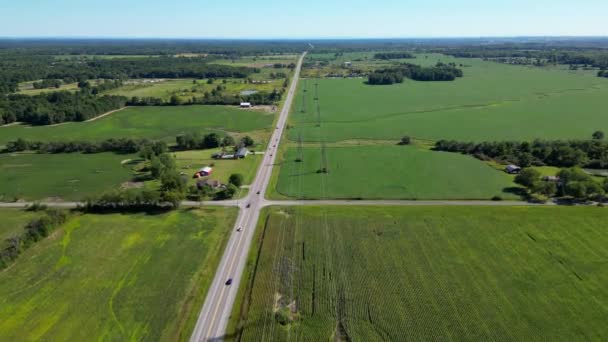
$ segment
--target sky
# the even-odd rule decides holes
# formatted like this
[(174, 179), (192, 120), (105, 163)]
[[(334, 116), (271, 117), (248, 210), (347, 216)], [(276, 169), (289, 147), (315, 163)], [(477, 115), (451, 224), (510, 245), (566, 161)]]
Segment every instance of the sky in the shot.
[(527, 36), (608, 36), (608, 0), (421, 0), (378, 0), (372, 1), (346, 0), (304, 0), (300, 1), (282, 0), (120, 0), (0, 0), (0, 37), (88, 37), (197, 38), (392, 38)]

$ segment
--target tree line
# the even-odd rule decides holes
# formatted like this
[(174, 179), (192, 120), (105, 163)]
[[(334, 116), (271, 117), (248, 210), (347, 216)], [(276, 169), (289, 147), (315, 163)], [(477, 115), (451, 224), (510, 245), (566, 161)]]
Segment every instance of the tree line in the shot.
[(416, 57), (412, 54), (407, 52), (384, 52), (380, 53), (376, 53), (374, 56), (374, 59), (386, 60), (397, 59), (412, 59)]
[(608, 70), (600, 70), (597, 75), (599, 76), (597, 77), (603, 77), (608, 78)]
[(460, 142), (452, 140), (441, 140), (436, 143), (434, 149), (438, 151), (456, 152), (471, 155), (482, 160), (494, 160), (501, 163), (517, 164), (522, 167), (533, 166), (580, 167), (599, 169), (608, 168), (608, 143), (602, 140), (604, 134), (598, 131), (594, 135), (594, 139), (588, 140), (555, 141), (535, 140), (531, 142), (483, 142), (479, 143), (467, 142)]
[(68, 218), (67, 212), (51, 209), (47, 209), (42, 206), (34, 205), (31, 210), (44, 210), (44, 214), (40, 217), (32, 220), (26, 224), (22, 233), (11, 237), (5, 240), (5, 244), (0, 251), (0, 269), (4, 269), (14, 261), (22, 253), (29, 248), (35, 243), (45, 238), (55, 229), (66, 222)]
[(136, 153), (146, 146), (154, 144), (152, 141), (145, 139), (121, 138), (112, 138), (100, 141), (55, 141), (51, 142), (35, 141), (31, 141), (20, 138), (6, 144), (4, 152), (12, 153), (26, 151), (35, 151), (39, 153), (46, 153), (50, 154), (63, 153), (96, 153), (111, 152), (123, 154), (127, 154)]
[(84, 121), (95, 117), (110, 111), (124, 107), (127, 101), (126, 97), (105, 95), (103, 96), (97, 96), (84, 92), (79, 92), (73, 93), (65, 91), (60, 91), (32, 96), (17, 94), (12, 94), (6, 97), (0, 97), (0, 124), (5, 124), (18, 121), (27, 123), (33, 125), (46, 125), (60, 123), (70, 121)]
[(409, 63), (405, 63), (395, 67), (377, 70), (368, 75), (368, 79), (367, 83), (371, 85), (388, 85), (396, 83), (402, 83), (405, 77), (417, 81), (452, 81), (459, 77), (463, 77), (463, 73), (461, 69), (458, 69), (454, 63), (446, 64), (438, 62), (435, 66), (429, 67), (425, 67)]

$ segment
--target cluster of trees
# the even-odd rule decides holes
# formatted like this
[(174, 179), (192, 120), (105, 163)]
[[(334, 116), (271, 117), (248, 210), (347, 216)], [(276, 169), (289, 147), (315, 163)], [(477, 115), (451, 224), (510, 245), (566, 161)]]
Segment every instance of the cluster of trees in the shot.
[(206, 57), (181, 57), (165, 56), (142, 58), (92, 59), (57, 59), (52, 56), (31, 55), (13, 51), (0, 53), (0, 93), (12, 93), (18, 91), (18, 84), (22, 82), (43, 79), (42, 83), (49, 84), (55, 80), (60, 80), (64, 83), (80, 82), (93, 79), (106, 79), (110, 80), (136, 78), (244, 78), (260, 70), (254, 68), (238, 67), (216, 64), (210, 64), (211, 59)]
[(61, 80), (53, 79), (44, 79), (44, 80), (37, 82), (33, 82), (32, 85), (34, 89), (43, 89), (54, 88), (58, 88), (62, 85), (62, 81)]
[(76, 93), (72, 93), (65, 91), (61, 91), (33, 96), (14, 94), (5, 97), (0, 97), (0, 109), (1, 123), (5, 124), (17, 121), (23, 122), (34, 125), (46, 125), (60, 123), (70, 121), (84, 121), (93, 118), (109, 111), (121, 108), (126, 104), (127, 99), (120, 96), (96, 96), (80, 92)]
[(225, 187), (218, 191), (211, 188), (210, 186), (206, 185), (201, 186), (199, 185), (189, 187), (188, 192), (188, 198), (195, 201), (200, 201), (205, 198), (212, 197), (216, 200), (225, 200), (233, 198), (238, 192), (239, 188), (243, 185), (244, 179), (243, 175), (239, 174), (231, 174), (229, 178), (229, 182)]
[(577, 47), (536, 46), (532, 49), (530, 45), (513, 45), (501, 44), (499, 45), (489, 45), (482, 47), (476, 46), (462, 47), (440, 50), (439, 52), (457, 57), (470, 58), (498, 59), (503, 58), (533, 60), (537, 65), (552, 64), (560, 64), (586, 66), (601, 68), (608, 68), (608, 54), (604, 49)]
[(463, 76), (462, 70), (457, 68), (453, 62), (449, 64), (439, 63), (432, 67), (424, 67), (417, 65), (405, 63), (395, 67), (377, 70), (368, 75), (368, 84), (375, 85), (385, 85), (397, 83), (402, 83), (404, 78), (407, 78), (418, 81), (452, 81), (459, 77)]
[(74, 153), (78, 152), (89, 153), (94, 153), (111, 152), (124, 154), (135, 153), (141, 150), (147, 146), (153, 146), (155, 143), (145, 139), (121, 138), (112, 138), (100, 141), (67, 141), (63, 142), (59, 141), (52, 142), (30, 141), (20, 138), (14, 141), (11, 141), (6, 144), (5, 151), (11, 153), (25, 151), (35, 151), (39, 153)]
[(599, 76), (597, 77), (603, 77), (608, 78), (608, 70), (600, 70), (597, 75)]
[[(154, 190), (142, 189), (129, 189), (125, 190), (117, 190), (102, 194), (100, 196), (87, 199), (82, 209), (87, 212), (102, 212), (125, 211), (145, 211), (166, 210), (176, 208), (175, 203), (165, 202), (162, 197), (160, 192)], [(179, 201), (176, 205), (179, 206)]]
[(185, 100), (175, 95), (167, 101), (161, 98), (149, 97), (133, 97), (127, 101), (127, 105), (132, 106), (157, 106), (168, 105), (172, 106), (179, 105), (238, 105), (243, 102), (249, 102), (255, 105), (272, 105), (277, 103), (281, 98), (285, 90), (281, 89), (279, 90), (275, 89), (271, 92), (264, 91), (249, 95), (227, 94), (223, 92), (223, 89), (217, 92), (217, 88), (210, 92), (205, 92), (203, 97), (198, 97), (195, 96)]
[(167, 145), (163, 142), (156, 142), (141, 149), (140, 156), (146, 159), (148, 163), (147, 170), (149, 171), (152, 178), (160, 180), (160, 194), (159, 196), (161, 205), (169, 205), (174, 208), (179, 207), (180, 202), (185, 198), (187, 187), (187, 179), (177, 171), (176, 163), (174, 157), (167, 153)]
[(411, 59), (416, 57), (410, 53), (406, 52), (384, 52), (382, 53), (377, 53), (374, 55), (374, 59), (386, 60), (397, 59)]
[(79, 81), (78, 86), (81, 92), (96, 95), (102, 92), (118, 88), (122, 86), (123, 84), (122, 80), (103, 80), (103, 82), (93, 85), (88, 81)]
[(478, 143), (441, 140), (435, 144), (435, 150), (460, 153), (472, 155), (479, 159), (484, 160), (492, 159), (502, 163), (509, 163), (516, 164), (522, 167), (533, 166), (541, 166), (572, 167), (576, 166), (597, 169), (608, 168), (608, 143), (602, 140), (603, 134), (597, 131), (594, 135), (595, 139), (589, 140), (555, 141), (536, 140), (532, 142), (484, 142)]
[(6, 267), (12, 262), (24, 251), (35, 243), (48, 236), (53, 230), (67, 221), (68, 216), (66, 212), (52, 209), (44, 209), (45, 213), (40, 218), (34, 219), (27, 223), (24, 228), (24, 232), (18, 235), (6, 239), (6, 244), (0, 251), (0, 270)]
[(590, 200), (605, 201), (605, 195), (608, 191), (608, 178), (601, 183), (595, 180), (588, 174), (579, 167), (562, 169), (557, 175), (557, 180), (548, 180), (543, 178), (538, 170), (531, 168), (524, 168), (521, 172), (515, 179), (516, 183), (524, 186), (528, 189), (532, 196), (539, 195), (543, 198), (548, 198), (556, 196), (561, 197), (569, 197), (578, 200)]
[(236, 141), (232, 136), (228, 135), (223, 136), (223, 137), (216, 133), (210, 133), (202, 136), (198, 133), (192, 132), (187, 134), (176, 136), (176, 149), (181, 150), (208, 149), (220, 147), (241, 146), (249, 147), (255, 144), (254, 140), (250, 136), (246, 136), (240, 139), (238, 143)]

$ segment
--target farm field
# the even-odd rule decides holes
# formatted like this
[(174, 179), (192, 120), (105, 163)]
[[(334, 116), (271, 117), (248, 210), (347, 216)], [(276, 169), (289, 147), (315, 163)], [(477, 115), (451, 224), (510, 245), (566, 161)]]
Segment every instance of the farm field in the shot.
[(81, 200), (88, 196), (97, 195), (108, 190), (120, 187), (121, 183), (132, 179), (133, 173), (129, 165), (122, 165), (122, 161), (136, 157), (132, 155), (122, 155), (110, 153), (88, 154), (84, 155), (79, 153), (67, 154), (48, 154), (18, 153), (16, 154), (0, 154), (0, 201), (11, 201), (16, 199), (33, 200), (51, 199), (72, 200)]
[(303, 147), (303, 162), (296, 162), (298, 155), (297, 148), (289, 148), (285, 154), (280, 168), (276, 190), (279, 194), (290, 197), (310, 199), (330, 198), (337, 199), (489, 199), (497, 195), (505, 199), (518, 199), (513, 191), (516, 186), (509, 175), (496, 170), (484, 163), (471, 157), (460, 154), (437, 152), (411, 146), (372, 145), (355, 147), (327, 147), (328, 174), (317, 173), (321, 164), (321, 152), (319, 147)]
[(66, 123), (49, 127), (41, 126), (34, 127), (22, 125), (0, 127), (0, 146), (18, 138), (39, 141), (92, 140), (101, 140), (111, 138), (139, 138), (160, 139), (174, 142), (177, 135), (192, 131), (205, 132), (217, 131), (244, 132), (269, 128), (274, 120), (274, 115), (259, 111), (247, 110), (224, 106), (162, 106), (160, 107), (130, 107), (106, 117), (94, 121), (74, 123)]
[(73, 217), (52, 235), (24, 252), (11, 267), (0, 273), (0, 341), (27, 340), (140, 340), (171, 341), (188, 339), (214, 273), (236, 215), (235, 209), (216, 208), (212, 209), (175, 211), (167, 214), (107, 215), (82, 215)]
[(578, 340), (601, 341), (608, 333), (605, 318), (608, 314), (608, 291), (604, 285), (608, 282), (607, 255), (608, 231), (605, 227), (605, 208), (528, 207), (306, 207), (276, 208), (268, 209), (260, 222), (258, 235), (249, 260), (247, 279), (241, 288), (242, 305), (234, 308), (228, 335), (242, 341), (332, 340), (374, 341), (379, 340), (488, 340), (503, 341), (526, 340)]
[[(488, 140), (589, 138), (594, 131), (608, 129), (608, 118), (603, 114), (604, 100), (608, 95), (608, 80), (595, 77), (592, 71), (568, 71), (561, 68), (537, 68), (502, 64), (474, 59), (460, 59), (439, 55), (428, 55), (428, 59), (421, 55), (416, 59), (407, 61), (418, 64), (431, 65), (440, 60), (463, 65), (464, 77), (453, 82), (421, 82), (406, 80), (401, 84), (386, 86), (371, 86), (364, 83), (365, 79), (301, 79), (291, 118), (292, 126), (299, 128), (290, 130), (289, 138), (295, 141), (300, 131), (304, 141), (338, 141), (350, 139), (398, 139), (404, 135), (430, 140), (449, 139), (482, 141)], [(315, 95), (319, 97), (322, 127), (318, 127), (318, 118), (314, 102)], [(319, 91), (314, 91), (317, 82)]]

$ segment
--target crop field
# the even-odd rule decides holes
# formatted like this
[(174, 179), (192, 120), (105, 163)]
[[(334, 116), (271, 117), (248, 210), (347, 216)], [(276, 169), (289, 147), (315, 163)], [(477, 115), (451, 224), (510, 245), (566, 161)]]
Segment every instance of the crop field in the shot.
[(234, 309), (231, 322), (237, 340), (246, 341), (328, 340), (343, 341), (407, 341), (452, 340), (519, 341), (575, 340), (602, 341), (608, 334), (608, 290), (605, 285), (608, 281), (606, 211), (600, 208), (498, 207), (299, 207), (295, 208), (270, 208), (260, 223), (257, 245), (252, 249), (247, 284), (242, 287), (243, 304)]
[(297, 162), (298, 148), (289, 148), (283, 158), (278, 177), (277, 192), (288, 197), (311, 199), (327, 198), (360, 199), (490, 199), (496, 195), (506, 199), (517, 199), (513, 192), (517, 189), (512, 177), (487, 165), (479, 160), (464, 155), (431, 151), (411, 146), (370, 145), (355, 147), (327, 147), (327, 158), (329, 173), (325, 174), (316, 172), (321, 168), (322, 158), (321, 147), (304, 147), (302, 162)]
[(185, 100), (191, 99), (193, 97), (203, 97), (205, 92), (210, 92), (218, 85), (226, 86), (225, 92), (228, 94), (239, 95), (241, 91), (262, 91), (271, 92), (282, 87), (283, 80), (269, 80), (270, 83), (262, 84), (254, 84), (246, 83), (241, 79), (226, 79), (227, 83), (223, 84), (221, 79), (214, 82), (214, 84), (207, 84), (207, 80), (179, 79), (163, 79), (156, 82), (151, 82), (148, 80), (131, 80), (120, 88), (107, 91), (106, 94), (124, 96), (129, 98), (134, 97), (155, 97), (167, 100), (172, 96), (175, 95)]
[(0, 154), (0, 201), (11, 201), (16, 199), (35, 200), (49, 199), (76, 200), (81, 200), (88, 196), (99, 194), (113, 188), (118, 188), (122, 183), (131, 179), (133, 175), (131, 168), (122, 162), (135, 156), (132, 155), (122, 155), (110, 153), (88, 154), (84, 155), (79, 153), (67, 154), (46, 154), (19, 153), (15, 154)]
[(74, 123), (67, 123), (51, 126), (35, 126), (17, 125), (0, 127), (0, 146), (18, 138), (37, 141), (96, 140), (127, 137), (136, 138), (161, 139), (174, 142), (177, 135), (189, 132), (196, 131), (201, 133), (215, 131), (244, 132), (269, 128), (273, 121), (274, 115), (259, 111), (251, 110), (242, 110), (234, 107), (222, 106), (163, 106), (159, 107), (130, 107), (106, 117), (94, 121)]
[[(430, 66), (440, 60), (463, 65), (464, 77), (453, 82), (420, 82), (407, 80), (402, 84), (386, 86), (369, 86), (363, 78), (345, 79), (301, 79), (291, 118), (291, 126), (299, 128), (290, 131), (290, 140), (296, 140), (300, 131), (304, 141), (338, 141), (350, 139), (397, 139), (404, 135), (430, 140), (451, 139), (480, 141), (485, 140), (589, 138), (595, 130), (608, 130), (608, 116), (604, 115), (604, 99), (608, 97), (608, 80), (595, 77), (593, 71), (568, 71), (561, 68), (539, 68), (508, 65), (474, 59), (458, 59), (440, 55), (420, 56), (416, 59), (407, 61)], [(320, 118), (316, 110), (315, 98), (319, 98)]]
[(228, 237), (227, 233), (235, 220), (236, 210), (218, 208), (212, 209), (181, 211), (155, 215), (138, 214), (84, 215), (72, 218), (52, 235), (24, 252), (10, 268), (0, 273), (0, 341), (47, 340), (82, 341), (87, 340), (140, 340), (171, 341), (188, 339)]

